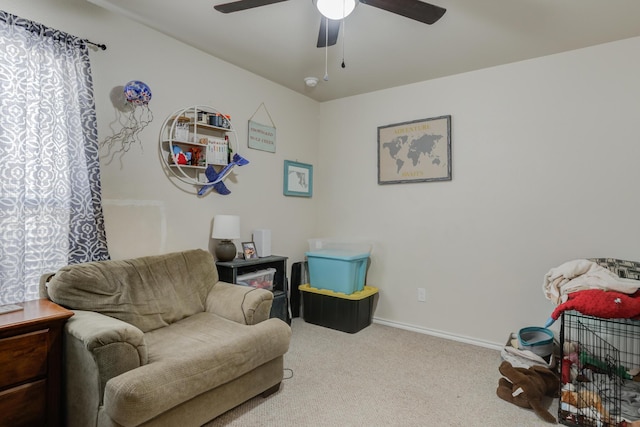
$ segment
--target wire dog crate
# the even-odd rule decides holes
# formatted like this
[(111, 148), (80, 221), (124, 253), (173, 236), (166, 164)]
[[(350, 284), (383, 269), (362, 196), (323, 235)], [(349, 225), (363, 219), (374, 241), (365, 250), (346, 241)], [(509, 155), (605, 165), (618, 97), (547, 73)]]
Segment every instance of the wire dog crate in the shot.
[[(640, 420), (640, 339), (640, 321), (628, 319), (606, 319), (585, 315), (573, 310), (563, 312), (560, 337), (562, 351), (561, 356), (562, 386), (558, 415), (559, 422), (568, 426), (605, 427), (625, 427), (628, 421)], [(598, 258), (590, 260), (612, 271), (622, 278), (640, 280), (640, 263), (608, 258)]]
[[(606, 427), (624, 427), (623, 419), (632, 420), (640, 419), (640, 382), (633, 381), (632, 369), (640, 367), (640, 321), (625, 319), (604, 319), (583, 315), (575, 311), (566, 311), (562, 316), (561, 340), (563, 344), (562, 365), (565, 370), (567, 364), (577, 365), (570, 377), (572, 386), (564, 385), (559, 407), (558, 417), (560, 423), (571, 426)], [(565, 354), (567, 348), (566, 343), (575, 346), (575, 355)], [(622, 404), (625, 400), (632, 400), (637, 396), (638, 406)], [(571, 357), (572, 362), (566, 361), (565, 356)]]

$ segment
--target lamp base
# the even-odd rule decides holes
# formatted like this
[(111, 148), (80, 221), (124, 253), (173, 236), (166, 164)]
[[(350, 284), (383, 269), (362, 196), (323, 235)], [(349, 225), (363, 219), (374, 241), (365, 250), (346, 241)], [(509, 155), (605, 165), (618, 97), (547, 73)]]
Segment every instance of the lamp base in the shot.
[(231, 261), (235, 259), (237, 253), (235, 244), (230, 240), (221, 240), (218, 244), (215, 249), (215, 254), (217, 259), (224, 262)]

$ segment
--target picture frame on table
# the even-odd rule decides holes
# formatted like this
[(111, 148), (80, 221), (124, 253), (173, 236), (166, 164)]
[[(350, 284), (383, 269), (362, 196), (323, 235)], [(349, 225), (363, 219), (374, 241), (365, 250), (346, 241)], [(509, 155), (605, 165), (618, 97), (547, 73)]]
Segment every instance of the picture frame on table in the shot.
[(293, 161), (285, 160), (284, 165), (283, 193), (285, 196), (312, 197), (313, 189), (313, 165)]
[(253, 259), (257, 259), (258, 257), (257, 251), (255, 245), (256, 244), (253, 241), (249, 242), (242, 242), (241, 245), (242, 243), (243, 256), (245, 260)]

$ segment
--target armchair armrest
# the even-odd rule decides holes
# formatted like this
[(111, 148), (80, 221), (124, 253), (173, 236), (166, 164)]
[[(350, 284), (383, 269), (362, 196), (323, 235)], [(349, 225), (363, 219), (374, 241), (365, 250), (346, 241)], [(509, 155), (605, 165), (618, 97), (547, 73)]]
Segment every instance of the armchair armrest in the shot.
[(219, 315), (227, 319), (240, 323), (248, 325), (253, 325), (268, 319), (273, 301), (273, 293), (267, 290), (263, 289), (237, 285), (219, 281), (213, 287), (207, 296), (206, 305), (206, 310)]
[(65, 324), (65, 374), (67, 395), (75, 398), (66, 403), (76, 408), (70, 413), (79, 414), (88, 414), (94, 417), (103, 399), (105, 385), (108, 380), (125, 372), (143, 365), (148, 361), (147, 348), (142, 331), (135, 326), (111, 317), (95, 312), (76, 310), (74, 316)]
[(49, 299), (47, 288), (49, 280), (53, 277), (55, 273), (46, 273), (42, 275), (41, 276), (39, 280), (39, 297), (45, 299)]

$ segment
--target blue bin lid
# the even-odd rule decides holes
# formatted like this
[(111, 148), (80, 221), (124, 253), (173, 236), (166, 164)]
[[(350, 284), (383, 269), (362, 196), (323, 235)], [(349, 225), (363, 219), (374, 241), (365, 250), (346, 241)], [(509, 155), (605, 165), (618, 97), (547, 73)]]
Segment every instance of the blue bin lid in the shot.
[(348, 251), (332, 250), (318, 250), (320, 251), (307, 252), (304, 254), (308, 257), (318, 257), (325, 258), (338, 259), (348, 261), (356, 260), (365, 259), (369, 257), (369, 253), (356, 253)]

